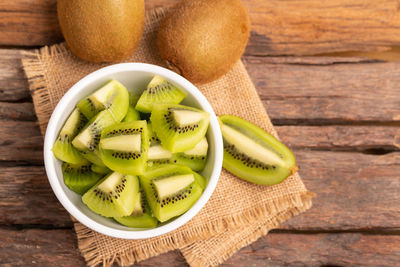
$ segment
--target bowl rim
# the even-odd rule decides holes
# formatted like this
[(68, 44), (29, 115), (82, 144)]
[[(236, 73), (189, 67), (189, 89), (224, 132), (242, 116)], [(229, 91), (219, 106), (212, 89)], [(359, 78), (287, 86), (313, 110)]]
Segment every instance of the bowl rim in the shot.
[[(215, 113), (205, 96), (201, 93), (197, 87), (183, 77), (167, 69), (156, 65), (144, 63), (122, 63), (112, 65), (102, 68), (87, 75), (72, 86), (62, 97), (52, 113), (47, 126), (44, 143), (44, 163), (47, 176), (53, 191), (59, 201), (68, 212), (82, 224), (95, 231), (108, 236), (125, 239), (144, 239), (159, 236), (172, 231), (182, 226), (192, 219), (205, 206), (215, 189), (219, 179), (222, 168), (223, 152), (223, 145), (222, 136), (217, 118)], [(75, 97), (81, 89), (86, 87), (91, 83), (104, 76), (122, 72), (128, 72), (130, 71), (147, 72), (155, 75), (159, 75), (182, 87), (198, 101), (202, 109), (210, 113), (210, 123), (209, 127), (212, 128), (214, 134), (211, 135), (215, 145), (215, 157), (211, 174), (208, 184), (202, 195), (197, 201), (188, 211), (167, 224), (151, 229), (136, 231), (115, 229), (98, 222), (88, 216), (77, 208), (64, 192), (60, 181), (57, 176), (54, 156), (51, 150), (54, 141), (58, 134), (57, 123), (61, 118), (63, 112), (71, 101), (72, 103)]]

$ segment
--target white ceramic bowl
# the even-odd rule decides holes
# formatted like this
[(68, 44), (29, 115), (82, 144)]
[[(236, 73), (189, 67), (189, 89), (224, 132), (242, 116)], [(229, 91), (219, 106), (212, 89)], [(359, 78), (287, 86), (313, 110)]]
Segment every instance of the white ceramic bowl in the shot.
[[(46, 172), (52, 188), (59, 201), (70, 214), (83, 224), (95, 231), (112, 237), (128, 239), (143, 239), (158, 236), (174, 230), (188, 222), (202, 209), (212, 194), (218, 181), (222, 167), (223, 151), (222, 137), (216, 116), (210, 104), (201, 92), (191, 83), (180, 75), (161, 67), (149, 64), (137, 63), (124, 63), (106, 67), (92, 73), (80, 80), (65, 94), (56, 107), (49, 121), (46, 132), (44, 146), (44, 157)], [(152, 77), (157, 74), (163, 77), (186, 92), (188, 97), (181, 103), (199, 108), (210, 113), (210, 125), (207, 134), (209, 149), (206, 167), (201, 173), (207, 180), (208, 184), (202, 195), (192, 208), (182, 215), (169, 222), (160, 225), (153, 229), (134, 229), (123, 226), (112, 220), (93, 213), (81, 200), (80, 196), (67, 188), (64, 183), (61, 168), (61, 162), (55, 158), (51, 150), (61, 128), (79, 100), (91, 93), (111, 79), (116, 79), (122, 83), (132, 92), (139, 92), (144, 89)]]

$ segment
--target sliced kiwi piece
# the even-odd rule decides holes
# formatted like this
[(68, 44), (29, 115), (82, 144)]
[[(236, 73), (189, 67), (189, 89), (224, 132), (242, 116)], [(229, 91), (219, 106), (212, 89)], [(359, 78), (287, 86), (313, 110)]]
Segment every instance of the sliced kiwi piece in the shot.
[(101, 174), (107, 174), (111, 172), (112, 171), (108, 168), (107, 167), (94, 164), (92, 164), (91, 169), (93, 172)]
[(139, 98), (139, 96), (131, 93), (129, 93), (129, 105), (128, 110), (122, 122), (128, 122), (140, 120), (140, 113), (135, 108), (137, 102)]
[(172, 163), (171, 162), (173, 155), (171, 152), (162, 147), (160, 141), (156, 136), (154, 132), (150, 123), (148, 123), (149, 141), (150, 146), (148, 152), (148, 158), (147, 165), (151, 167), (153, 166)]
[(193, 148), (189, 150), (182, 152), (174, 154), (172, 161), (175, 163), (188, 166), (189, 167), (194, 171), (200, 171), (204, 169), (207, 160), (208, 142), (206, 137), (203, 137), (197, 145)]
[(62, 171), (65, 185), (73, 191), (81, 195), (82, 195), (87, 191), (104, 176), (101, 174), (95, 173), (91, 171), (91, 164), (87, 160), (79, 164), (62, 163)]
[(142, 120), (143, 121), (138, 121), (116, 124), (106, 128), (102, 133), (100, 143), (100, 147), (101, 159), (106, 166), (112, 170), (132, 175), (141, 174), (145, 171), (149, 146), (149, 141), (146, 121)]
[(281, 182), (285, 179), (292, 173), (296, 172), (297, 168), (295, 164), (295, 158), (293, 154), (287, 147), (274, 137), (255, 125), (245, 120), (235, 116), (228, 115), (220, 117), (221, 127), (224, 145), (224, 156), (223, 167), (238, 177), (253, 183), (265, 185), (273, 185)]
[[(162, 146), (173, 153), (186, 151), (195, 147), (205, 135), (209, 124), (209, 114), (201, 110), (191, 107), (181, 105), (169, 104), (164, 105), (158, 105), (154, 107), (150, 120), (154, 131), (161, 142)], [(189, 120), (192, 115), (193, 120)]]
[(147, 200), (155, 217), (161, 222), (164, 222), (174, 217), (181, 215), (191, 208), (193, 204), (197, 201), (203, 192), (203, 188), (197, 181), (200, 177), (195, 177), (191, 169), (187, 167), (178, 165), (169, 164), (167, 165), (162, 165), (155, 168), (149, 168), (146, 173), (140, 176), (140, 180), (146, 195)]
[(102, 160), (101, 159), (100, 153), (97, 148), (96, 150), (92, 151), (88, 150), (84, 151), (81, 151), (81, 155), (87, 160), (94, 164), (102, 167), (106, 167)]
[(157, 227), (158, 223), (157, 219), (152, 216), (150, 207), (147, 203), (144, 192), (139, 192), (136, 198), (135, 203), (135, 208), (130, 216), (120, 217), (115, 217), (114, 219), (121, 224), (129, 227), (136, 228), (152, 228)]
[(136, 109), (141, 112), (148, 113), (152, 112), (153, 107), (160, 104), (167, 104), (165, 103), (174, 104), (179, 104), (186, 96), (186, 94), (160, 76), (155, 75), (148, 85), (146, 90), (142, 94), (139, 99), (136, 105)]
[(70, 115), (62, 128), (56, 141), (53, 146), (52, 150), (55, 157), (65, 162), (76, 164), (83, 162), (84, 160), (77, 149), (73, 147), (71, 143), (73, 139), (85, 125), (87, 121), (83, 115), (78, 109), (74, 109)]
[(89, 120), (101, 111), (106, 110), (110, 113), (115, 122), (120, 122), (125, 116), (127, 112), (129, 104), (129, 96), (126, 87), (119, 82), (115, 80), (111, 80), (96, 91), (94, 93), (83, 99), (76, 105), (81, 111)]
[(122, 174), (117, 172), (113, 172), (102, 179), (87, 192), (83, 195), (82, 200), (92, 211), (106, 217), (119, 217), (131, 215), (135, 205), (135, 200), (139, 191), (139, 185), (138, 178), (134, 176)]

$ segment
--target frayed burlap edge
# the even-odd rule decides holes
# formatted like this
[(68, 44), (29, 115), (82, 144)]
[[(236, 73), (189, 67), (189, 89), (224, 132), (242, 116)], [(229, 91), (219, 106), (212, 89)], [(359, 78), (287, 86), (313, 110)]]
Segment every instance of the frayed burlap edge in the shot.
[(47, 87), (48, 82), (46, 78), (46, 70), (44, 62), (46, 58), (58, 56), (68, 51), (64, 43), (50, 46), (46, 46), (42, 48), (32, 51), (26, 51), (22, 52), (24, 56), (22, 63), (26, 75), (28, 80), (30, 92), (34, 103), (34, 107), (36, 115), (38, 118), (40, 129), (43, 136), (44, 136), (48, 120), (50, 119), (49, 110), (52, 110), (55, 105), (51, 101), (50, 94), (49, 96), (50, 91)]
[[(149, 244), (144, 245), (138, 248), (127, 248), (126, 250), (107, 258), (101, 255), (96, 246), (96, 233), (79, 223), (75, 223), (75, 228), (78, 238), (78, 246), (89, 266), (94, 266), (101, 264), (104, 266), (110, 266), (115, 262), (122, 266), (130, 265), (171, 250), (178, 249), (185, 250), (184, 246), (188, 244), (187, 240), (195, 241), (204, 239), (224, 231), (228, 231), (252, 223), (265, 217), (265, 214), (278, 214), (281, 210), (288, 210), (290, 211), (275, 218), (272, 216), (271, 220), (264, 225), (266, 226), (258, 230), (252, 235), (243, 239), (223, 255), (222, 254), (219, 262), (212, 263), (212, 265), (218, 265), (227, 259), (236, 251), (242, 247), (256, 240), (262, 235), (266, 234), (269, 230), (277, 227), (281, 222), (310, 208), (312, 204), (311, 199), (316, 195), (310, 191), (306, 191), (301, 194), (297, 194), (273, 200), (255, 209), (250, 209), (230, 217), (216, 220), (207, 224), (192, 229), (183, 233), (178, 229), (171, 235), (161, 239), (156, 239)], [(197, 264), (196, 260), (189, 257), (186, 260), (191, 264)]]
[(265, 235), (271, 230), (278, 227), (281, 223), (311, 208), (312, 204), (312, 199), (317, 195), (310, 191), (308, 191), (301, 195), (302, 203), (298, 206), (296, 206), (282, 210), (272, 215), (265, 221), (261, 224), (250, 234), (246, 236), (239, 240), (236, 240), (228, 250), (225, 250), (223, 254), (218, 254), (218, 257), (201, 257), (203, 256), (198, 254), (193, 253), (192, 249), (192, 245), (190, 245), (181, 249), (181, 253), (185, 258), (188, 264), (193, 267), (200, 266), (217, 266), (221, 264), (227, 260), (235, 253), (242, 248), (254, 242), (260, 238)]

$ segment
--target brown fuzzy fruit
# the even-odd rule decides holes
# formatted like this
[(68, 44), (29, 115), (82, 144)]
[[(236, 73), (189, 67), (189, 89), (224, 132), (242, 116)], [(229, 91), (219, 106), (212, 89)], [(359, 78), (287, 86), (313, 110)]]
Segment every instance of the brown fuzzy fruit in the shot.
[(144, 20), (144, 0), (61, 0), (57, 0), (57, 6), (58, 18), (61, 29), (65, 39), (69, 47), (74, 54), (84, 60), (92, 62), (110, 62), (124, 59), (131, 55), (137, 47), (141, 39), (142, 35)]
[(204, 83), (212, 81), (218, 78), (230, 70), (239, 59), (244, 52), (250, 33), (250, 21), (246, 10), (240, 0), (183, 0), (170, 10), (168, 14), (161, 24), (158, 34), (157, 44), (162, 58), (166, 60), (169, 67), (195, 83)]

